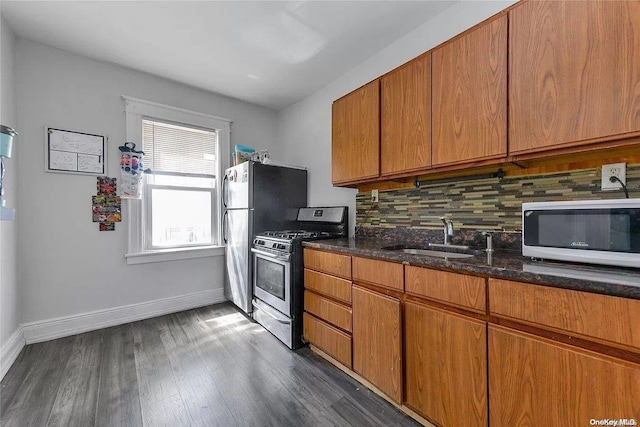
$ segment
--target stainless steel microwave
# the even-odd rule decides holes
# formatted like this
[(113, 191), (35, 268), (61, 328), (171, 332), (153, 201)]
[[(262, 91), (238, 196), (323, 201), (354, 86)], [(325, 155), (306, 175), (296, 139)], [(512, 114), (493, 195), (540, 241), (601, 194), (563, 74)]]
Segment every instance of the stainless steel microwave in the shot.
[(523, 241), (522, 255), (535, 258), (640, 268), (640, 199), (618, 199), (612, 200), (546, 202), (522, 203)]

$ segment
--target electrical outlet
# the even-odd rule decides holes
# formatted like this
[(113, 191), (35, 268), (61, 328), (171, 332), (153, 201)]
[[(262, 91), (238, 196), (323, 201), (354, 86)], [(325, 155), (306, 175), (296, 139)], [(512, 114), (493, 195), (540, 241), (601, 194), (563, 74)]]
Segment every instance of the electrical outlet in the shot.
[(602, 166), (602, 171), (601, 190), (615, 190), (623, 188), (618, 181), (611, 182), (610, 179), (613, 176), (619, 178), (622, 183), (626, 185), (626, 163), (618, 163), (614, 164), (608, 164)]
[(379, 193), (378, 189), (373, 189), (371, 193), (371, 203), (377, 203), (379, 200)]

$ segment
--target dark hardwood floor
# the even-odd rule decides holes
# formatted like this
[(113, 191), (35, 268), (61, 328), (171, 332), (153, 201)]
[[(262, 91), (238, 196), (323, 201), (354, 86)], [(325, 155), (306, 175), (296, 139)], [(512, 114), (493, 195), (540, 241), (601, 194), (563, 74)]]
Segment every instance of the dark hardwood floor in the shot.
[(219, 304), (37, 344), (26, 346), (0, 384), (0, 426), (212, 426), (397, 426), (417, 424), (390, 404), (306, 348), (291, 352), (267, 331), (250, 321), (229, 304)]

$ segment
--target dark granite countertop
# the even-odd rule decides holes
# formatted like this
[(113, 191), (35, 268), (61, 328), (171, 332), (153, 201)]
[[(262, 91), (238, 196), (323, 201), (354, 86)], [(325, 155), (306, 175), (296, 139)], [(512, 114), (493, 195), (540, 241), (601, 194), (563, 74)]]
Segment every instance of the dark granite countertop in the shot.
[(390, 246), (389, 242), (374, 238), (360, 238), (356, 239), (339, 239), (304, 242), (304, 246), (324, 250), (390, 261), (407, 263), (411, 265), (437, 268), (456, 272), (474, 274), (535, 283), (543, 285), (615, 296), (640, 299), (640, 270), (555, 262), (534, 262), (517, 251), (499, 249), (492, 253), (490, 258), (486, 252), (469, 258), (457, 259), (440, 258), (428, 256), (407, 254), (401, 251), (394, 251), (381, 248)]

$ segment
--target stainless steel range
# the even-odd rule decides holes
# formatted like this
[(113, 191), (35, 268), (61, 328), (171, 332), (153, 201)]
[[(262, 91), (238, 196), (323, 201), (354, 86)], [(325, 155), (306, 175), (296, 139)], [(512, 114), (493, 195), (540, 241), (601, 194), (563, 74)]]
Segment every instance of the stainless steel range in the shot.
[(253, 260), (253, 318), (290, 348), (295, 349), (302, 346), (302, 323), (304, 282), (303, 241), (347, 237), (348, 207), (314, 207), (299, 209), (297, 217), (298, 230), (269, 231), (258, 234), (254, 239), (252, 248)]

